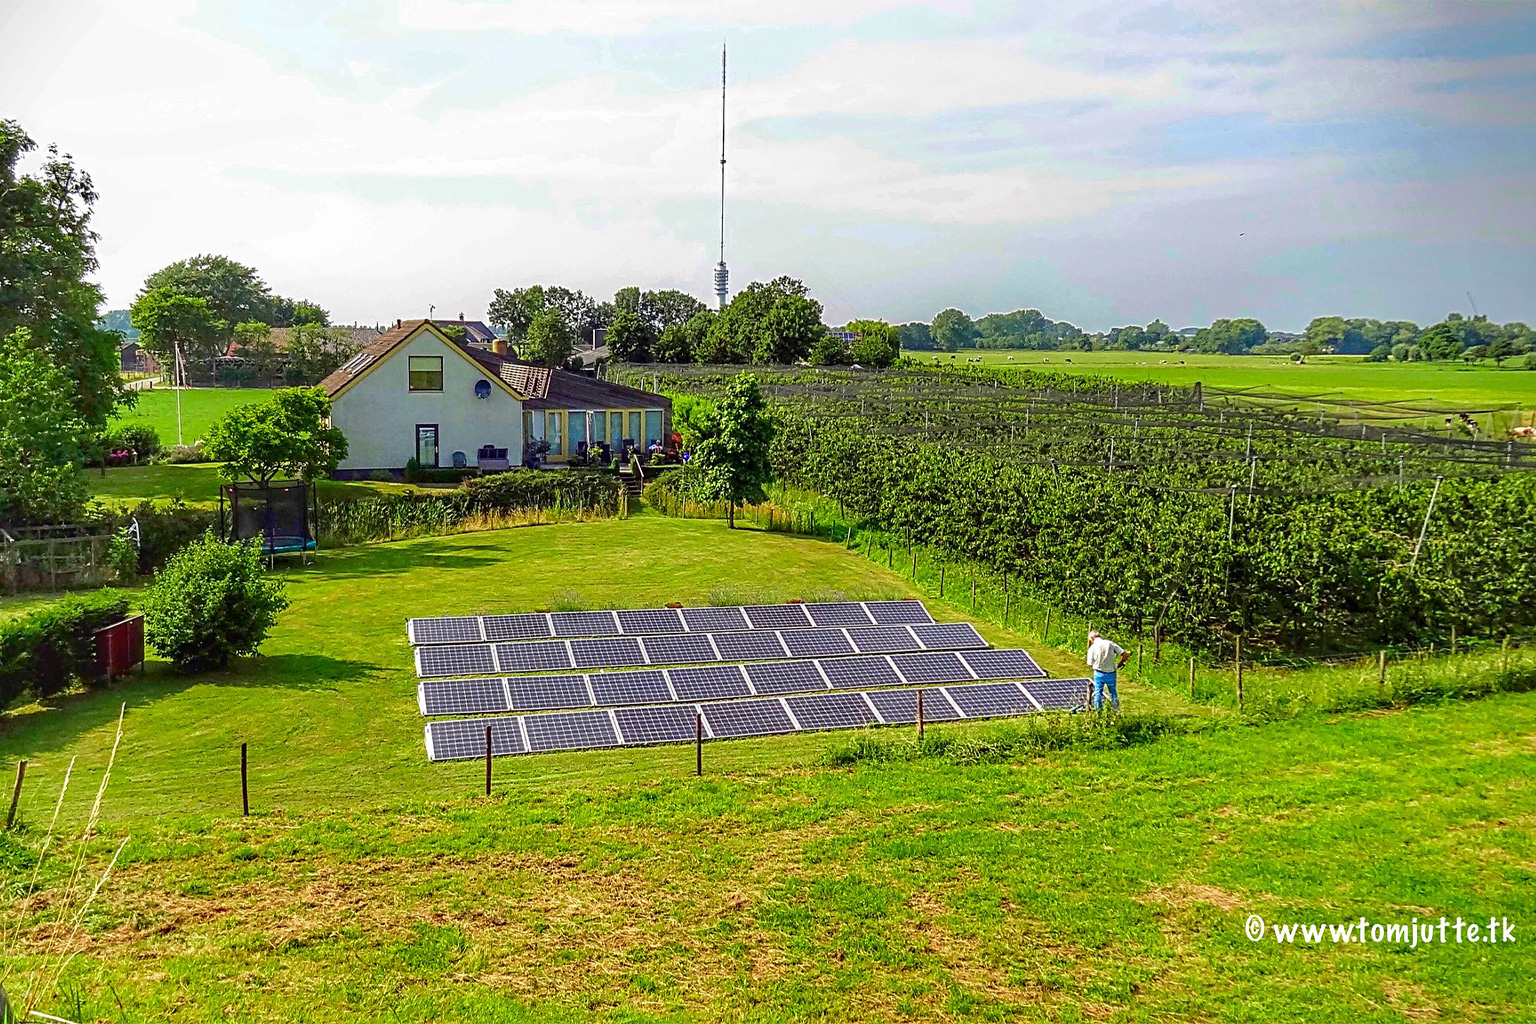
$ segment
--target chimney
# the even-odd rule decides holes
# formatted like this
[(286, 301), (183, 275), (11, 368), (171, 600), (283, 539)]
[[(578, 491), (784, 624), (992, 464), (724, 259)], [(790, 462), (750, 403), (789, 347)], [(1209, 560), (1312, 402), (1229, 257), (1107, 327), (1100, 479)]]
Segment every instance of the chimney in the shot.
[(398, 319), (395, 322), (395, 328), (399, 328), (401, 325), (401, 321), (402, 320)]
[(458, 315), (458, 320), (462, 322), (465, 318), (463, 313), (461, 311)]
[(506, 338), (497, 337), (492, 340), (492, 351), (498, 355), (505, 356), (509, 355), (509, 347)]

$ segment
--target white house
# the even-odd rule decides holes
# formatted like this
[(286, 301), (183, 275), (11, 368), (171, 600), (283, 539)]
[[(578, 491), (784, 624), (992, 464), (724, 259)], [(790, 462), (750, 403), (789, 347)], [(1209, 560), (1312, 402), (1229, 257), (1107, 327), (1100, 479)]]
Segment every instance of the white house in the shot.
[(547, 442), (547, 461), (560, 464), (601, 443), (616, 453), (628, 442), (643, 452), (670, 434), (670, 399), (644, 391), (510, 359), (502, 342), (487, 350), (455, 339), (430, 320), (399, 321), (321, 383), (332, 402), (331, 422), (347, 436), (349, 451), (336, 476), (357, 478), (378, 470), (401, 471), (412, 457), (423, 467), (477, 466), (498, 470), (521, 463), (526, 444)]

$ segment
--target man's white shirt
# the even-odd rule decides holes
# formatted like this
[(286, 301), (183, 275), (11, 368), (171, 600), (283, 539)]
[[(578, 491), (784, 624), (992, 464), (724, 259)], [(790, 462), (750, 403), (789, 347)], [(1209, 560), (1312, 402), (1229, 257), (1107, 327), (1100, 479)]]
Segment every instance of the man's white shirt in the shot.
[(1116, 671), (1120, 657), (1125, 653), (1123, 648), (1108, 639), (1101, 636), (1092, 643), (1088, 649), (1085, 660), (1087, 665), (1094, 670), (1099, 672), (1112, 673)]

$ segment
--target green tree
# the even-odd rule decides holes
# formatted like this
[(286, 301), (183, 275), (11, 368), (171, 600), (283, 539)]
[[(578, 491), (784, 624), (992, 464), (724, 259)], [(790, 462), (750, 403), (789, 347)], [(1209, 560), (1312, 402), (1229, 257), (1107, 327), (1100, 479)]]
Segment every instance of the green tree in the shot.
[(278, 389), (268, 401), (237, 407), (215, 422), (205, 437), (202, 447), (210, 459), (226, 463), (222, 471), (229, 480), (242, 476), (264, 484), (284, 473), (309, 482), (331, 474), (348, 453), (347, 439), (340, 429), (329, 425), (330, 401), (321, 387)]
[(1418, 346), (1424, 358), (1433, 361), (1453, 360), (1459, 357), (1464, 346), (1452, 322), (1448, 321), (1431, 326), (1419, 337)]
[(933, 346), (929, 325), (924, 323), (914, 322), (898, 326), (899, 347), (906, 350), (921, 351), (931, 350)]
[(492, 300), (487, 309), (487, 316), (491, 324), (506, 331), (510, 340), (515, 344), (521, 343), (535, 315), (545, 308), (544, 288), (538, 284), (528, 287), (509, 290), (495, 289)]
[(838, 333), (828, 332), (817, 340), (809, 355), (808, 360), (812, 365), (821, 366), (844, 365), (850, 362), (849, 346)]
[(529, 323), (527, 331), (519, 350), (520, 355), (527, 362), (554, 368), (562, 367), (571, 359), (574, 348), (574, 331), (557, 308), (547, 307), (534, 314)]
[(975, 325), (969, 316), (959, 309), (949, 308), (936, 315), (930, 326), (930, 332), (935, 349), (946, 352), (956, 352), (961, 348), (970, 346), (976, 338), (978, 333)]
[(789, 364), (806, 358), (817, 340), (826, 333), (821, 321), (822, 307), (820, 303), (803, 295), (788, 294), (779, 298), (760, 322), (752, 356), (756, 362), (766, 364)]
[(699, 313), (708, 309), (704, 303), (692, 296), (677, 290), (645, 291), (640, 297), (637, 311), (650, 325), (656, 336), (670, 326), (683, 324)]
[(653, 348), (652, 357), (656, 362), (671, 363), (687, 363), (691, 361), (692, 347), (686, 324), (674, 324), (663, 329)]
[(1245, 354), (1255, 346), (1268, 341), (1268, 331), (1260, 321), (1249, 318), (1217, 319), (1210, 327), (1201, 329), (1196, 335), (1194, 341), (1194, 351), (1206, 353)]
[(651, 361), (651, 348), (653, 341), (650, 325), (635, 311), (620, 308), (606, 335), (610, 357), (616, 361), (641, 363)]
[(1367, 362), (1386, 362), (1393, 356), (1393, 346), (1383, 342), (1372, 349), (1367, 356)]
[(162, 287), (145, 292), (136, 299), (130, 311), (133, 325), (141, 332), (141, 344), (161, 362), (170, 365), (177, 345), (184, 361), (211, 360), (225, 352), (228, 325), (214, 314), (206, 300)]
[(308, 300), (299, 299), (289, 303), (291, 308), (290, 321), (294, 326), (307, 325), (330, 326), (329, 312), (318, 304)]
[(227, 545), (209, 533), (176, 553), (157, 574), (144, 597), (145, 638), (154, 649), (169, 659), (176, 673), (189, 673), (224, 668), (234, 656), (255, 654), (288, 601), (281, 578), (266, 578), (258, 542)]
[(1493, 359), (1496, 365), (1501, 367), (1503, 361), (1516, 355), (1517, 351), (1514, 343), (1510, 338), (1501, 336), (1488, 345), (1485, 353), (1486, 358)]
[(1343, 346), (1349, 327), (1343, 317), (1335, 316), (1315, 317), (1307, 327), (1301, 340), (1309, 343), (1309, 347), (1315, 346), (1315, 350), (1304, 354), (1318, 354), (1330, 347), (1339, 348)]
[(247, 322), (236, 325), (233, 332), (240, 356), (247, 360), (258, 376), (271, 377), (277, 373), (283, 362), (283, 355), (277, 348), (272, 338), (272, 330), (269, 325), (258, 322)]
[(61, 522), (76, 518), (84, 505), (88, 491), (81, 469), (93, 431), (77, 407), (73, 378), (45, 352), (32, 344), (27, 328), (17, 328), (0, 340), (0, 520), (35, 522)]
[(1404, 342), (1400, 342), (1391, 346), (1391, 355), (1393, 360), (1400, 363), (1405, 363), (1410, 361), (1412, 349), (1410, 344)]
[(251, 321), (259, 321), (279, 326), (289, 326), (293, 323), (294, 305), (274, 295), (255, 269), (221, 255), (202, 254), (167, 265), (150, 274), (142, 285), (141, 294), (161, 289), (205, 300), (214, 317), (228, 325)]
[(98, 327), (102, 295), (98, 287), (86, 279), (98, 269), (95, 247), (97, 236), (90, 227), (91, 209), (97, 197), (91, 179), (53, 146), (36, 174), (18, 174), (19, 160), (37, 147), (16, 122), (0, 119), (0, 337), (10, 337), (19, 328), (27, 329), (27, 344), (41, 351), (73, 381), (69, 401), (93, 432), (103, 429), (119, 406), (132, 404), (133, 394), (124, 391), (119, 371), (118, 334)]
[(317, 324), (302, 324), (291, 328), (286, 356), (290, 381), (308, 386), (317, 384), (363, 348), (365, 342), (356, 336), (352, 330), (342, 327), (328, 327)]
[(726, 502), (728, 527), (734, 528), (735, 507), (745, 502), (757, 502), (764, 499), (764, 487), (772, 478), (770, 452), (775, 430), (756, 379), (743, 372), (732, 379), (717, 402), (713, 413), (700, 428), (704, 435), (696, 446), (691, 460), (698, 474), (697, 491), (704, 500)]
[(899, 330), (883, 320), (861, 319), (849, 322), (843, 329), (858, 336), (850, 345), (849, 356), (852, 362), (867, 367), (883, 368), (892, 365), (899, 356)]

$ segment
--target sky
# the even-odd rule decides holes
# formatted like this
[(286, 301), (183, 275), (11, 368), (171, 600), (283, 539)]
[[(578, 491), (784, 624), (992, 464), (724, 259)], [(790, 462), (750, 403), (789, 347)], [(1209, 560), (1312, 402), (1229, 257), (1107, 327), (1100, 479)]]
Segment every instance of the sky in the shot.
[(979, 314), (1033, 307), (1091, 330), (1161, 318), (1175, 328), (1252, 315), (1274, 330), (1300, 330), (1315, 315), (1369, 316), (1432, 323), (1455, 310), (1536, 323), (1536, 3), (1112, 3), (657, 0), (261, 0), (0, 0), (0, 115), (69, 153), (95, 178), (101, 283), (113, 308), (129, 305), (148, 272), (196, 253), (220, 253), (256, 267), (277, 293), (320, 301), (340, 323), (427, 315), (481, 317), (495, 287), (561, 283), (604, 298), (625, 285), (681, 288), (711, 303), (719, 240), (720, 45), (729, 45), (726, 253), (733, 287), (787, 273), (805, 281), (833, 324), (855, 317), (924, 321), (950, 305)]

